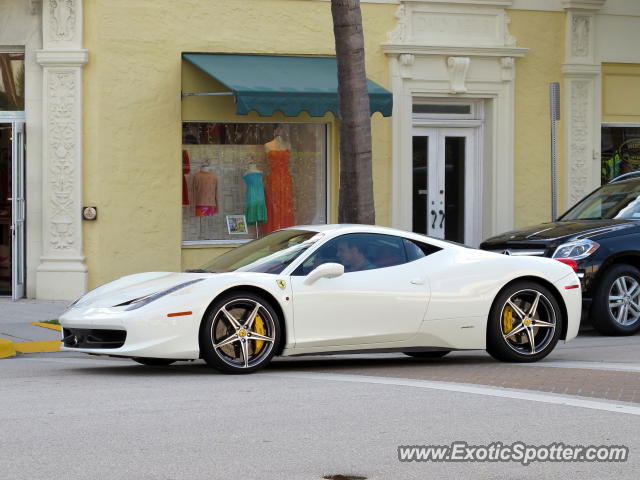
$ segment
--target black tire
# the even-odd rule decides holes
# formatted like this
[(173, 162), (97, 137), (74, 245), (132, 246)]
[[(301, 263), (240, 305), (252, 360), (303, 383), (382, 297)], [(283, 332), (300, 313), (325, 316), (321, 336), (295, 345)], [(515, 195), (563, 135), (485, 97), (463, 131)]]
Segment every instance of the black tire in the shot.
[[(495, 358), (502, 361), (523, 363), (537, 361), (545, 357), (553, 350), (559, 339), (565, 320), (561, 309), (554, 295), (545, 287), (535, 282), (525, 281), (519, 281), (510, 285), (501, 291), (495, 299), (489, 314), (487, 329), (487, 352)], [(537, 296), (539, 299), (534, 314), (530, 317), (531, 311)], [(514, 309), (512, 305), (518, 308), (519, 312)]]
[(150, 366), (167, 366), (173, 364), (176, 360), (169, 359), (155, 358), (146, 358), (136, 357), (131, 359), (143, 365)]
[[(209, 366), (225, 373), (240, 374), (251, 373), (268, 365), (274, 355), (281, 338), (281, 329), (280, 320), (276, 312), (269, 302), (259, 295), (248, 292), (237, 292), (218, 298), (208, 311), (203, 321), (199, 339), (201, 355)], [(252, 322), (251, 315), (254, 310), (258, 313)], [(257, 335), (270, 341), (256, 339)], [(236, 324), (229, 317), (224, 310), (232, 316)]]
[[(599, 332), (605, 335), (630, 335), (640, 330), (640, 315), (634, 320), (635, 313), (634, 302), (637, 306), (640, 302), (640, 291), (636, 291), (634, 295), (630, 295), (629, 300), (611, 301), (610, 297), (617, 297), (623, 281), (625, 286), (636, 283), (636, 289), (640, 289), (640, 270), (633, 266), (625, 264), (615, 264), (604, 271), (595, 288), (590, 313), (590, 321)], [(609, 307), (615, 303), (622, 305), (619, 307)], [(622, 322), (617, 320), (618, 315), (621, 318)], [(627, 304), (626, 316), (624, 309)]]
[(442, 350), (438, 351), (428, 351), (422, 352), (418, 351), (414, 352), (403, 352), (405, 355), (416, 358), (423, 359), (430, 358), (434, 359), (443, 357), (451, 352), (450, 350)]

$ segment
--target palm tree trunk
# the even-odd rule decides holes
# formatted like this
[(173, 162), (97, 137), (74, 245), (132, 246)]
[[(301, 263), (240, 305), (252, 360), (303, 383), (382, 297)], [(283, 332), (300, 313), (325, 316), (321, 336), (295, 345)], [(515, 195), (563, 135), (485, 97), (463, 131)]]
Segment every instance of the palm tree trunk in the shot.
[(337, 63), (340, 130), (340, 170), (339, 223), (358, 223), (375, 224), (375, 217), (372, 172), (370, 109), (365, 68), (364, 42), (360, 4), (359, 0), (332, 0), (331, 7), (333, 20)]

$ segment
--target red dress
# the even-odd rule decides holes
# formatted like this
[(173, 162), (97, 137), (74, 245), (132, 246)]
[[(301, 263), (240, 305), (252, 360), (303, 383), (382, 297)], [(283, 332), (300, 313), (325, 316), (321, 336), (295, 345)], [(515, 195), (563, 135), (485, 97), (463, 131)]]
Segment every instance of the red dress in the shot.
[(271, 150), (267, 153), (270, 169), (266, 182), (266, 188), (267, 220), (265, 228), (266, 233), (276, 230), (294, 225), (293, 200), (293, 194), (292, 179), (289, 170), (288, 165), (290, 150)]

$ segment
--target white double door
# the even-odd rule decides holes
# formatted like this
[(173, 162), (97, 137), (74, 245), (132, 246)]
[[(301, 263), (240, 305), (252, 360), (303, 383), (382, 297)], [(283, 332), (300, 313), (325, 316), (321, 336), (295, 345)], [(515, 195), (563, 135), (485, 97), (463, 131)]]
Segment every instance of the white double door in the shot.
[(447, 128), (413, 127), (412, 188), (412, 210), (413, 231), (444, 239), (475, 246), (480, 241), (479, 236), (481, 209), (480, 201), (481, 173), (478, 163), (477, 140), (478, 128)]

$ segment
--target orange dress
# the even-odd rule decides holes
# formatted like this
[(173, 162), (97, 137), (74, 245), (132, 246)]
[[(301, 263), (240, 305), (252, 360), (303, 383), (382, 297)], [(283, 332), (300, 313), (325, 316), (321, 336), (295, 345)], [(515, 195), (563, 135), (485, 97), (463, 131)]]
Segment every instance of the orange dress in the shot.
[(271, 150), (267, 153), (270, 169), (266, 182), (266, 189), (267, 219), (265, 229), (265, 233), (294, 225), (293, 200), (293, 191), (291, 175), (288, 166), (290, 150)]

